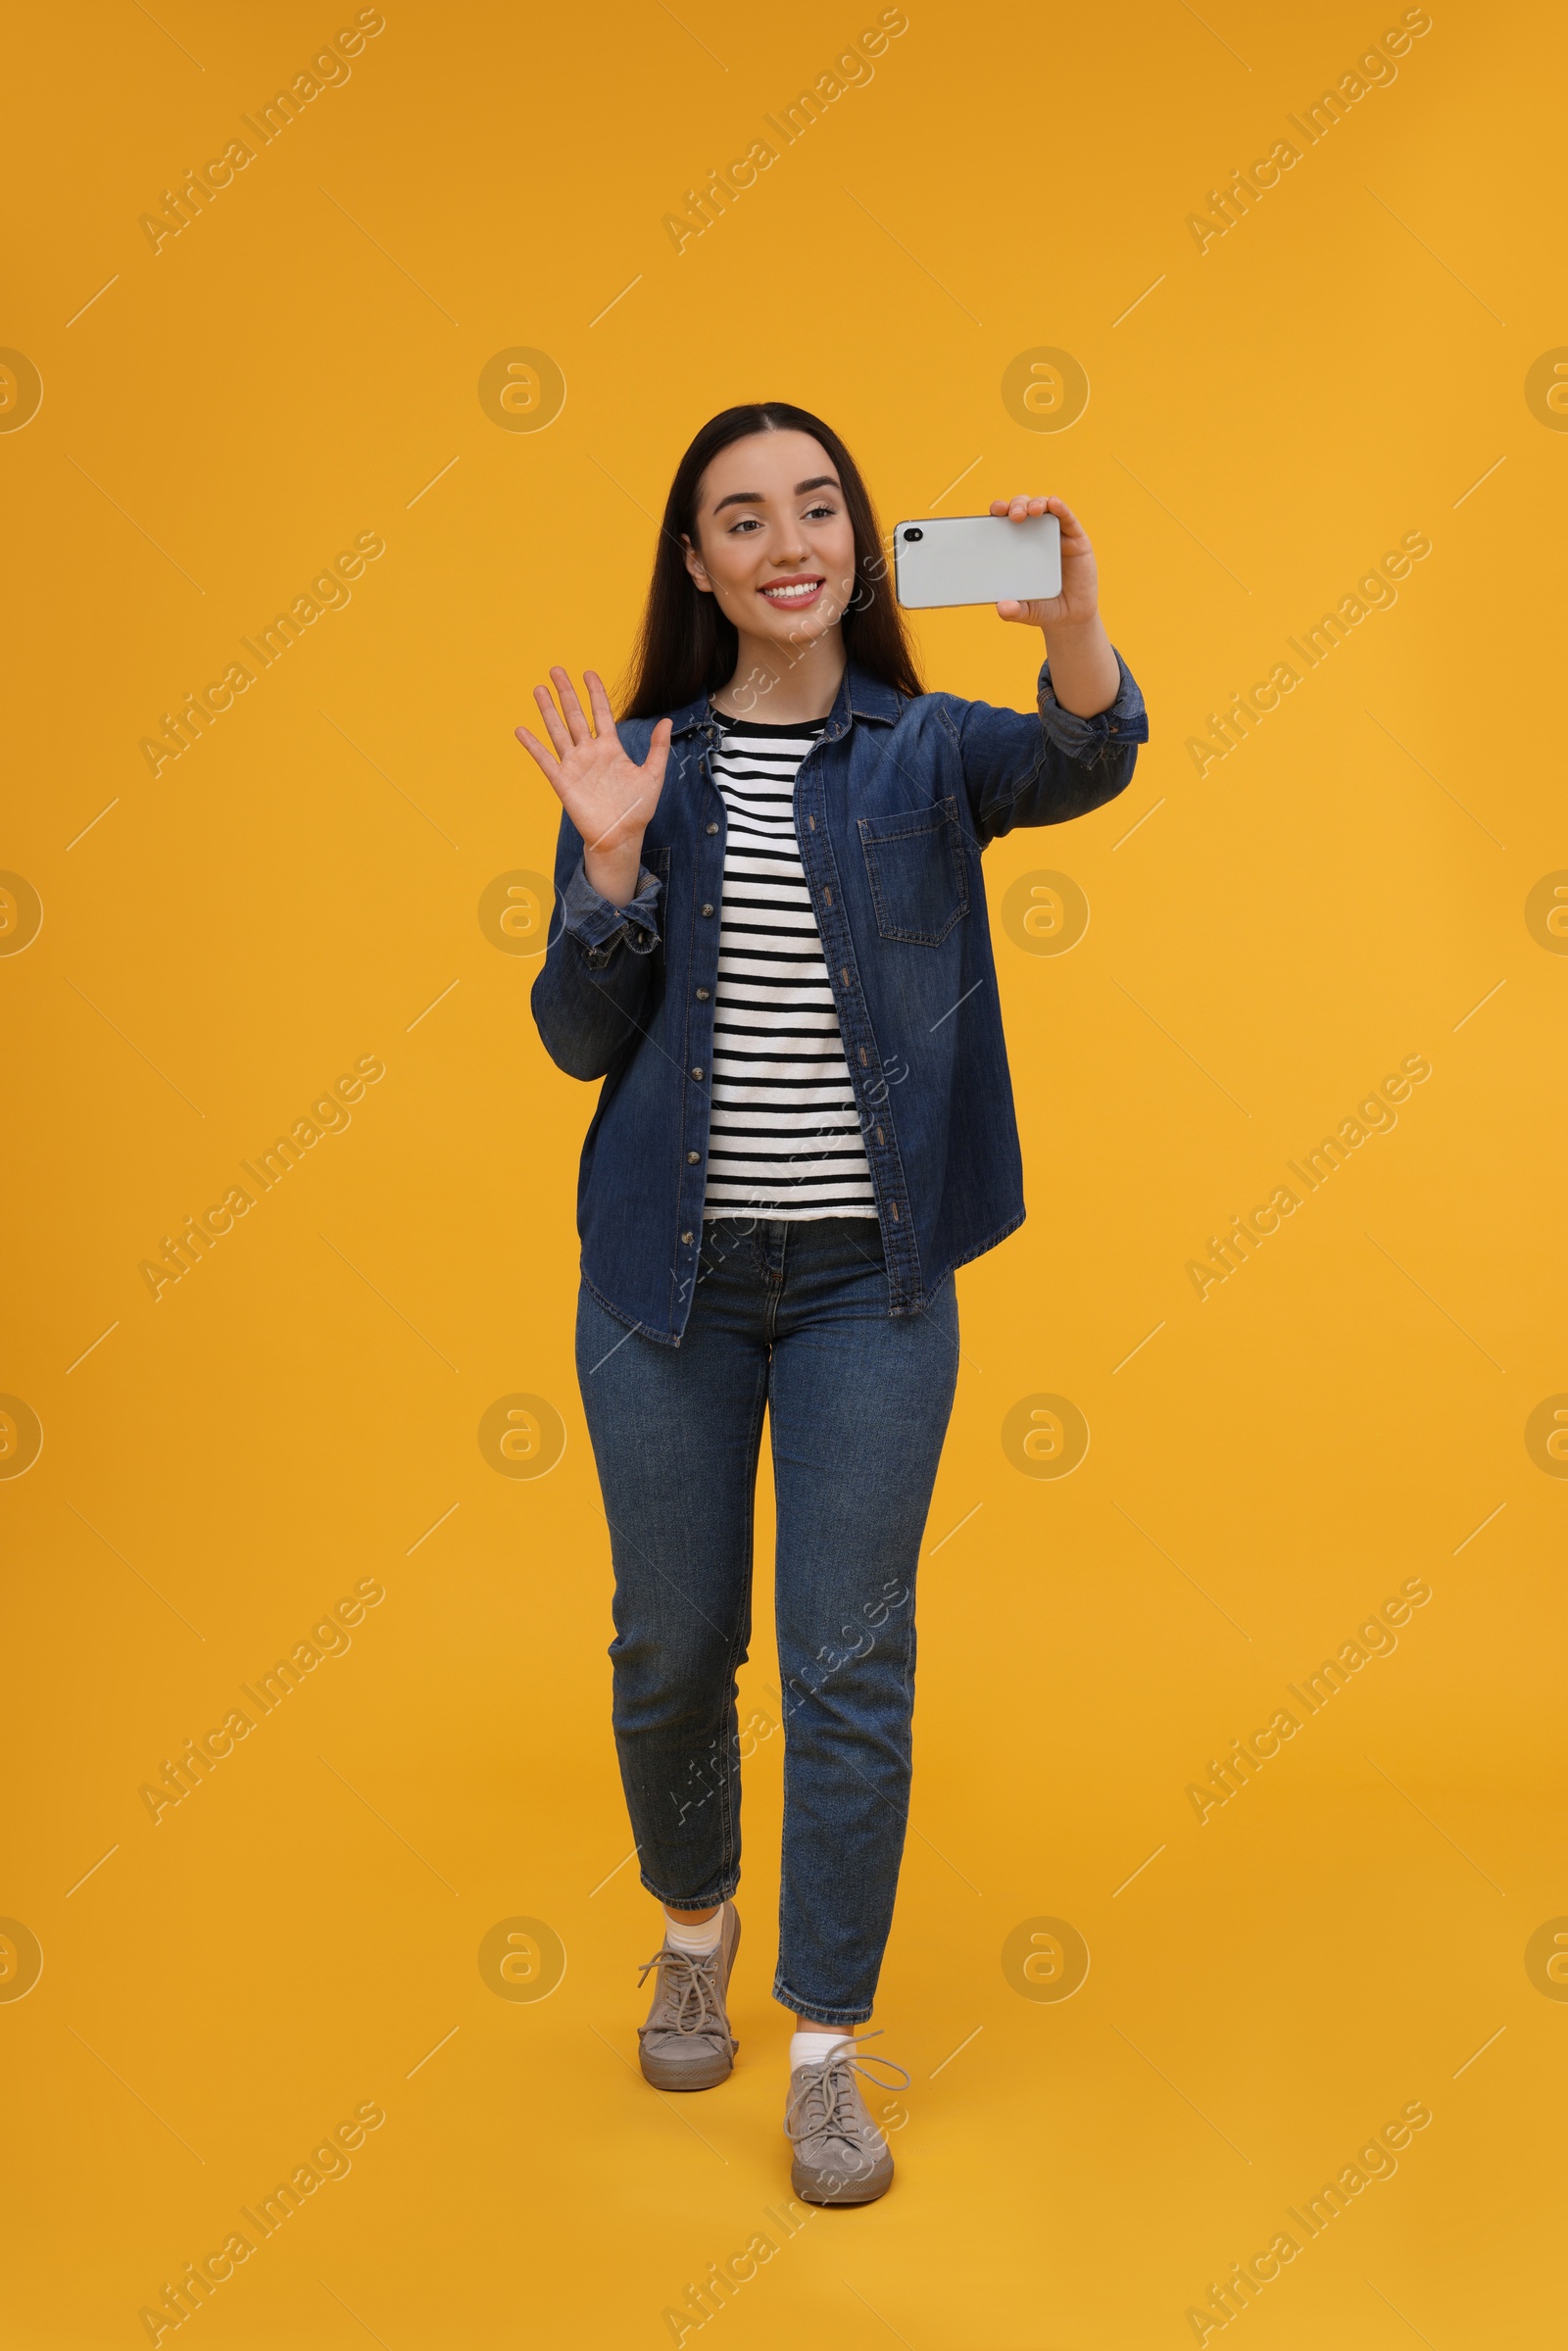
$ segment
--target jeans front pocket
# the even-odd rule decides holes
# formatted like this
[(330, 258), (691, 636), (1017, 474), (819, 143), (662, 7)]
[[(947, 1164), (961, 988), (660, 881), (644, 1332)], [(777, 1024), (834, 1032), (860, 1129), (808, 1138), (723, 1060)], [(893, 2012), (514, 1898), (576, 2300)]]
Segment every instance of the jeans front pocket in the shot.
[(969, 909), (969, 885), (957, 802), (951, 796), (923, 808), (858, 821), (880, 934), (886, 940), (938, 947)]

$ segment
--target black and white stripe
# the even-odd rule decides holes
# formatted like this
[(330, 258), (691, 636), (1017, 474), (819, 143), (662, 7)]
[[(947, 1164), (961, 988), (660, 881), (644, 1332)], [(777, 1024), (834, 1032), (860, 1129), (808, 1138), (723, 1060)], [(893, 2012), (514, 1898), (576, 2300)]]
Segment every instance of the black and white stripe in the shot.
[(728, 808), (712, 1057), (712, 1094), (705, 1218), (749, 1214), (787, 1221), (878, 1213), (835, 1005), (794, 826), (795, 774), (826, 721), (788, 726), (732, 720), (718, 713), (723, 730), (710, 768)]

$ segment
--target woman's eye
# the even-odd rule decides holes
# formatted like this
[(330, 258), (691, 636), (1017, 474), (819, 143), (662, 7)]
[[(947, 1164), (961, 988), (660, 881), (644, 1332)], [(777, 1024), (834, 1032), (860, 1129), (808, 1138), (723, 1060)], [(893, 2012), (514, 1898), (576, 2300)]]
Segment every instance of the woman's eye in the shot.
[(808, 511), (804, 518), (808, 519), (816, 518), (830, 518), (834, 511), (829, 505), (820, 504)]

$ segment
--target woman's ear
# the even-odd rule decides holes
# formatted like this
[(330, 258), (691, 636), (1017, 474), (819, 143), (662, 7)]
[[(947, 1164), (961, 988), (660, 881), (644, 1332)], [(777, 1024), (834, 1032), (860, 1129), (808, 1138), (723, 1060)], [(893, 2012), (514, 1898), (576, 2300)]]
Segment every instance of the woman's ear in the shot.
[(682, 534), (681, 541), (686, 568), (689, 575), (702, 592), (713, 593), (712, 584), (703, 563), (701, 557), (693, 547), (689, 535)]

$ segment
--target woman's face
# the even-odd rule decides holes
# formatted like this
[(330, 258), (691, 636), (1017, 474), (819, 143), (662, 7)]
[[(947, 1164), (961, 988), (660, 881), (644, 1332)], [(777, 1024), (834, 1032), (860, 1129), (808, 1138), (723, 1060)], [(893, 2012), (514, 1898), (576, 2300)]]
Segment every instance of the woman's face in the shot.
[(804, 647), (835, 630), (855, 592), (855, 538), (836, 468), (821, 445), (805, 432), (783, 430), (759, 433), (731, 443), (710, 465), (699, 487), (695, 541), (684, 540), (687, 569), (700, 588), (715, 595), (721, 609), (743, 636), (760, 637), (784, 646)]

